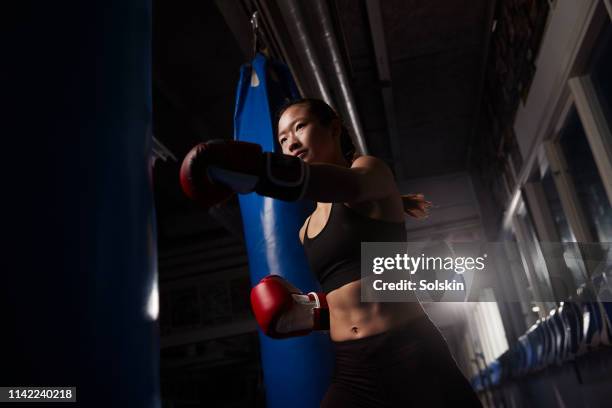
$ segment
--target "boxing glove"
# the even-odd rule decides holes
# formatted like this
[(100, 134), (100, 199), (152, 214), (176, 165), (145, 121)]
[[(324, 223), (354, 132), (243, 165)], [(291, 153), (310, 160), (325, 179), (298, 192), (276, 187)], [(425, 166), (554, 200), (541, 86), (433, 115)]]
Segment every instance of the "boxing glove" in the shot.
[(186, 156), (181, 167), (181, 186), (187, 195), (207, 206), (218, 201), (226, 196), (228, 191), (232, 191), (243, 194), (254, 192), (262, 195), (287, 201), (293, 201), (301, 199), (306, 189), (309, 172), (307, 164), (297, 157), (267, 152), (263, 152), (261, 146), (253, 143), (225, 140), (216, 140), (196, 145)]
[(208, 176), (207, 169), (208, 164), (206, 159), (207, 153), (207, 144), (201, 143), (192, 148), (183, 160), (180, 170), (180, 184), (184, 193), (190, 198), (198, 203), (205, 208), (209, 208), (222, 202), (230, 198), (235, 193), (232, 189), (221, 183), (217, 183)]
[(269, 275), (262, 279), (251, 291), (251, 305), (256, 319), (262, 331), (270, 337), (278, 339), (306, 335), (315, 330), (329, 330), (329, 311), (326, 300), (325, 294), (313, 292), (305, 294), (278, 275)]

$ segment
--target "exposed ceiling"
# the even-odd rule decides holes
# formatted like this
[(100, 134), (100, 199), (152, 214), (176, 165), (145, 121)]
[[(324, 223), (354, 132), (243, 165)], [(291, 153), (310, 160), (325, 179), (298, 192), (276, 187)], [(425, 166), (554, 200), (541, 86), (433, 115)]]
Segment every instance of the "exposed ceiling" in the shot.
[[(432, 176), (466, 170), (467, 146), (474, 127), (483, 66), (486, 27), (490, 27), (487, 14), (487, 0), (443, 2), (384, 0), (380, 3), (382, 15), (382, 24), (388, 57), (397, 130), (397, 143), (404, 179)], [(375, 155), (392, 159), (389, 124), (386, 120), (381, 89), (384, 85), (377, 80), (377, 70), (365, 2), (341, 0), (337, 2), (338, 13), (345, 36), (352, 73), (353, 87), (371, 152)]]

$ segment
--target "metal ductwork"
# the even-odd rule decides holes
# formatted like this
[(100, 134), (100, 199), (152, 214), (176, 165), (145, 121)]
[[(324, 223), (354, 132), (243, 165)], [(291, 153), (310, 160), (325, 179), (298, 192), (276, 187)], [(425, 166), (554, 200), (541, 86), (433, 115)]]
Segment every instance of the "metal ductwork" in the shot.
[(303, 70), (300, 74), (310, 73), (314, 81), (309, 81), (315, 85), (315, 91), (319, 97), (329, 103), (333, 101), (320, 61), (305, 24), (305, 20), (300, 8), (297, 0), (286, 0), (277, 2), (288, 30), (291, 36), (294, 47), (303, 51), (302, 58), (304, 64), (298, 64), (302, 66), (306, 65), (307, 70)]
[(358, 151), (364, 154), (368, 154), (365, 138), (359, 117), (351, 88), (349, 79), (346, 74), (346, 70), (344, 66), (331, 19), (328, 6), (324, 0), (313, 0), (314, 7), (317, 17), (321, 24), (322, 28), (320, 32), (320, 36), (324, 46), (322, 48), (327, 52), (335, 80), (333, 84), (338, 91), (337, 93), (340, 97), (340, 107), (349, 124), (353, 131), (355, 146)]
[[(305, 75), (310, 76), (315, 88), (316, 95), (340, 111), (352, 133), (355, 146), (360, 153), (367, 154), (368, 150), (350, 85), (341, 56), (328, 7), (323, 0), (312, 0), (307, 2), (312, 13), (311, 17), (316, 23), (309, 26), (319, 28), (316, 34), (309, 32), (304, 22), (307, 16), (302, 11), (300, 0), (279, 0), (276, 4), (282, 15), (294, 47), (300, 49), (301, 64), (289, 63), (290, 66), (305, 66), (309, 68), (294, 72), (295, 76)], [(332, 88), (337, 99), (337, 104), (333, 99), (330, 88)], [(319, 61), (325, 61), (329, 63), (324, 65)]]

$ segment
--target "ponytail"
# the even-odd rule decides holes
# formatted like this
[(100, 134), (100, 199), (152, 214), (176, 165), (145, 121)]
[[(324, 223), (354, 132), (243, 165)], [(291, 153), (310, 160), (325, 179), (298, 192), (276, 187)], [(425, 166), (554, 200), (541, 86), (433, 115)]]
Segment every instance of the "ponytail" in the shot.
[(426, 200), (423, 194), (420, 193), (416, 194), (411, 194), (401, 195), (404, 211), (409, 216), (419, 219), (423, 219), (428, 217), (429, 213), (432, 203)]
[(347, 128), (344, 124), (341, 124), (341, 130), (340, 141), (342, 154), (350, 165), (356, 158), (360, 156), (355, 147), (349, 132)]

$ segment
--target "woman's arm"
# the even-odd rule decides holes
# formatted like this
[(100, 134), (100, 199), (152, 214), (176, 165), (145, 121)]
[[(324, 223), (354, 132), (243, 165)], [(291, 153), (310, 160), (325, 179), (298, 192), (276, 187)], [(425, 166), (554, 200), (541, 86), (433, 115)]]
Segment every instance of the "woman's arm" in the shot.
[(391, 171), (384, 162), (371, 156), (361, 156), (354, 161), (351, 168), (321, 163), (307, 164), (297, 157), (276, 153), (265, 153), (259, 145), (246, 142), (221, 140), (198, 144), (187, 154), (181, 166), (180, 175), (181, 186), (187, 195), (207, 208), (226, 199), (234, 192), (246, 194), (254, 191), (261, 195), (287, 201), (293, 201), (305, 198), (321, 202), (360, 202), (377, 200), (388, 197), (397, 190)]
[(398, 191), (391, 170), (383, 161), (372, 156), (360, 156), (353, 163), (351, 168), (347, 168), (330, 164), (318, 163), (310, 163), (310, 179), (304, 197), (319, 202), (358, 202), (378, 200), (389, 196)]

